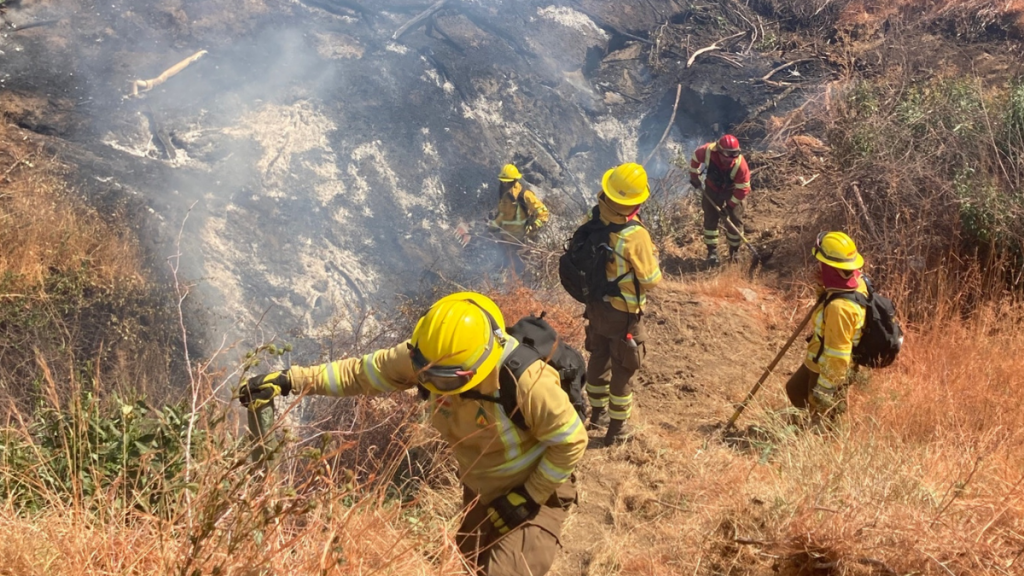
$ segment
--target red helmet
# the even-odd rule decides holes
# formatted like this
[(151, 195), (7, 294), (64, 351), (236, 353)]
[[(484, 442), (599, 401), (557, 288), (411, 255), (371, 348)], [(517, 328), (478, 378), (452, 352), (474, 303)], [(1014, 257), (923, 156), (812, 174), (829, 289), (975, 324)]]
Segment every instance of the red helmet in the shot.
[(738, 153), (740, 150), (740, 145), (738, 139), (734, 136), (730, 134), (725, 134), (718, 141), (718, 148), (724, 152), (733, 152)]

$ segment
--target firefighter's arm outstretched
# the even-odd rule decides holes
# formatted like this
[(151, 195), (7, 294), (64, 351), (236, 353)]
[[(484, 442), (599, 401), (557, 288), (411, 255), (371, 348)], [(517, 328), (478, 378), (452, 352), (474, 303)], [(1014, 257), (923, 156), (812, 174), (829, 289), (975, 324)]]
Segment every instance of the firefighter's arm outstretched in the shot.
[(412, 363), (408, 344), (404, 342), (394, 347), (375, 351), (360, 357), (343, 359), (319, 365), (306, 367), (292, 367), (288, 372), (295, 393), (301, 393), (339, 397), (361, 395), (371, 395), (406, 390), (415, 386), (416, 376)]
[(588, 439), (584, 426), (566, 394), (561, 388), (557, 372), (545, 363), (537, 362), (524, 372), (517, 389), (518, 402), (529, 430), (546, 448), (536, 468), (525, 483), (525, 489), (535, 503), (544, 503), (554, 493), (558, 486), (567, 481), (586, 450)]

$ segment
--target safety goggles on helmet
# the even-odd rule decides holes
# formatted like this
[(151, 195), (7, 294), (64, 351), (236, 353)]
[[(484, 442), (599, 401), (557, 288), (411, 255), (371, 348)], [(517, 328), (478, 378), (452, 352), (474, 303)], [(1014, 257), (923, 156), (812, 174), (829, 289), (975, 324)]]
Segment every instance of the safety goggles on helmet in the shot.
[(411, 360), (419, 383), (429, 390), (441, 394), (453, 394), (462, 390), (474, 377), (482, 365), (487, 362), (496, 344), (504, 345), (500, 339), (502, 330), (493, 316), (477, 303), (469, 300), (483, 312), (490, 325), (488, 341), (472, 366), (446, 365), (438, 364), (426, 358), (418, 346), (414, 346), (410, 343)]
[(725, 156), (729, 158), (736, 158), (740, 156), (741, 152), (739, 149), (731, 150), (723, 149), (719, 151)]

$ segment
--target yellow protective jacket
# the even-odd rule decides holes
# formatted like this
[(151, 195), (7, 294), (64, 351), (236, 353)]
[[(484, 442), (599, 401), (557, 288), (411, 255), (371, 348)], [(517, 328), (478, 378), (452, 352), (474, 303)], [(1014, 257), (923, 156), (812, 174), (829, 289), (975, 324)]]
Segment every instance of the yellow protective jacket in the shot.
[[(535, 502), (544, 503), (570, 475), (586, 450), (588, 437), (578, 415), (561, 387), (558, 373), (541, 359), (527, 368), (518, 382), (517, 401), (529, 430), (525, 431), (515, 425), (498, 402), (465, 399), (457, 395), (442, 396), (431, 394), (428, 404), (430, 422), (452, 447), (459, 466), (461, 481), (486, 503), (523, 484)], [(310, 367), (291, 367), (289, 374), (296, 392), (332, 396), (372, 395), (413, 389), (417, 382), (408, 344), (404, 342), (395, 347), (376, 351), (359, 358), (350, 358)], [(499, 372), (497, 368), (474, 389), (485, 395), (498, 396)], [(519, 344), (509, 336), (504, 357)]]
[[(616, 255), (606, 263), (606, 275), (609, 282), (625, 275), (618, 283), (623, 297), (606, 297), (613, 307), (623, 312), (638, 313), (646, 303), (646, 292), (658, 284), (662, 278), (656, 249), (646, 228), (641, 225), (627, 228), (618, 233), (614, 232), (610, 233), (609, 244)], [(602, 194), (598, 202), (601, 221), (607, 224), (627, 222), (627, 217), (620, 214), (613, 209)], [(639, 283), (640, 291), (638, 296), (634, 280), (634, 276)]]
[(492, 224), (505, 231), (517, 240), (521, 241), (526, 238), (529, 224), (531, 233), (545, 224), (549, 218), (549, 212), (547, 208), (536, 196), (532, 191), (523, 188), (517, 180), (510, 191), (503, 194), (499, 200), (498, 213)]
[[(819, 374), (818, 384), (825, 388), (836, 389), (845, 382), (847, 374), (852, 358), (852, 350), (860, 341), (866, 316), (865, 308), (845, 298), (832, 300), (826, 308), (823, 303), (818, 305), (813, 315), (814, 331), (808, 345), (805, 364), (809, 370)], [(860, 277), (856, 290), (867, 297), (868, 293), (864, 280)], [(826, 290), (828, 295), (839, 290)], [(823, 352), (816, 363), (819, 350)], [(825, 345), (822, 351), (822, 341)]]

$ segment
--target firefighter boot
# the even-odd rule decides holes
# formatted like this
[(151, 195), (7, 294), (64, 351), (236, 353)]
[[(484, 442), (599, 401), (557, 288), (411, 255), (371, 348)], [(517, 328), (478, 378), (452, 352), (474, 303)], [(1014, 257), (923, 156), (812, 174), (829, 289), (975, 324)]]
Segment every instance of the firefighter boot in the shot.
[(736, 263), (739, 249), (739, 246), (729, 246), (729, 254), (728, 258), (730, 263)]
[(612, 446), (622, 444), (626, 442), (632, 438), (634, 432), (632, 428), (626, 420), (611, 419), (609, 424), (605, 439), (605, 446)]
[(706, 263), (710, 267), (717, 267), (720, 263), (719, 257), (717, 251), (717, 246), (711, 245), (707, 246), (708, 253)]
[(587, 430), (600, 430), (608, 427), (610, 419), (606, 408), (592, 407), (591, 415), (587, 424)]

